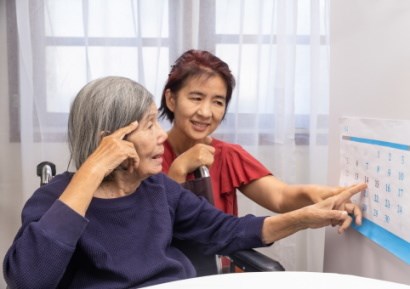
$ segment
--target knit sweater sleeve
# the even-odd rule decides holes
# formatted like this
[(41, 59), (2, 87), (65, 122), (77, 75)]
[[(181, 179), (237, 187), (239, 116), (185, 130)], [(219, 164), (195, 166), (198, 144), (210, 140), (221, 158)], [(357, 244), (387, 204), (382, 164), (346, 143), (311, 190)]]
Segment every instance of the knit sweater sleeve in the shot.
[(43, 191), (38, 191), (26, 204), (23, 210), (23, 224), (16, 236), (12, 245), (5, 256), (3, 264), (3, 270), (6, 281), (10, 288), (56, 288), (65, 271), (75, 249), (78, 240), (87, 225), (88, 221), (63, 203), (56, 199), (51, 204), (43, 213), (41, 209), (45, 207), (37, 205), (42, 204), (49, 203), (47, 193)]
[(198, 197), (190, 191), (178, 186), (167, 184), (168, 190), (180, 190), (179, 196), (174, 213), (175, 217), (174, 233), (177, 238), (192, 240), (202, 245), (206, 254), (212, 254), (216, 253), (225, 255), (238, 250), (265, 246), (261, 239), (261, 234), (263, 222), (266, 217), (257, 217), (252, 215), (248, 215), (239, 218), (225, 213), (216, 208), (210, 204), (203, 197)]

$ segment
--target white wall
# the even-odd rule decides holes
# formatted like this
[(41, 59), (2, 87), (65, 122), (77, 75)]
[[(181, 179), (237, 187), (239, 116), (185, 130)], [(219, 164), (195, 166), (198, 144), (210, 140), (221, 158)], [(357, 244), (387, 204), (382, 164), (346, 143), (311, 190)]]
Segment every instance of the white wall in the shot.
[[(339, 117), (344, 115), (349, 116), (406, 119), (410, 119), (410, 0), (331, 0), (330, 43), (331, 56), (330, 61), (330, 99), (329, 158), (329, 183), (338, 185), (339, 171), (339, 130), (338, 123)], [(343, 236), (338, 236), (334, 231), (329, 229), (326, 233), (324, 271), (346, 273), (410, 284), (410, 266), (406, 264), (352, 229)]]

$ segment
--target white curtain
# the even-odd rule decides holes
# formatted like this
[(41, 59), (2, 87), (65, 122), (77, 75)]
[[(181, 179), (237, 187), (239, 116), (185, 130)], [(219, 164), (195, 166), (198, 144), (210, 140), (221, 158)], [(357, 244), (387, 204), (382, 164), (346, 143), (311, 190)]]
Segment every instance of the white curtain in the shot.
[[(1, 15), (8, 28), (7, 35), (8, 61), (3, 66), (9, 77), (7, 84), (9, 96), (2, 108), (8, 119), (1, 124), (5, 163), (11, 164), (15, 177), (11, 177), (10, 165), (1, 167), (2, 183), (1, 215), (14, 220), (4, 237), (1, 249), (7, 247), (15, 233), (22, 204), (40, 183), (34, 169), (38, 163), (45, 160), (53, 161), (57, 166), (57, 173), (66, 170), (69, 162), (68, 150), (65, 141), (66, 121), (70, 103), (78, 90), (88, 81), (104, 75), (123, 75), (137, 80), (153, 92), (159, 105), (161, 91), (172, 63), (185, 50), (193, 48), (210, 50), (229, 64), (238, 82), (227, 115), (215, 136), (224, 140), (241, 144), (270, 169), (276, 176), (289, 183), (325, 183), (327, 175), (328, 51), (328, 0), (190, 0), (44, 0), (40, 1), (18, 0), (0, 0), (4, 9)], [(280, 260), (288, 270), (322, 271), (323, 255), (323, 230), (300, 232), (262, 251)], [(240, 213), (271, 214), (240, 196)]]

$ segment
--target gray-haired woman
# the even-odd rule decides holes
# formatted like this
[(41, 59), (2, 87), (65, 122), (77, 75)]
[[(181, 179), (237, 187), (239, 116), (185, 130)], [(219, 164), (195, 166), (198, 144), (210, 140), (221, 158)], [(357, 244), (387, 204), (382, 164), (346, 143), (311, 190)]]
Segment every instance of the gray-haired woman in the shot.
[(211, 206), (205, 199), (197, 197), (161, 173), (162, 166), (163, 144), (167, 137), (157, 120), (157, 109), (149, 92), (135, 81), (120, 77), (106, 77), (90, 82), (79, 92), (70, 110), (69, 123), (69, 146), (77, 169), (75, 173), (66, 172), (54, 177), (50, 183), (38, 189), (23, 207), (22, 225), (11, 247), (6, 254), (3, 266), (5, 279), (10, 288), (99, 288), (128, 288), (141, 287), (195, 276), (195, 271), (189, 260), (177, 249), (171, 246), (172, 236), (202, 242), (209, 254), (226, 254), (241, 249), (263, 246), (301, 229), (309, 227), (320, 227), (336, 222), (348, 227), (349, 217), (341, 205), (354, 194), (364, 189), (365, 185), (356, 186), (335, 197), (294, 212), (287, 216), (296, 220), (294, 227), (285, 226), (277, 216), (267, 218), (250, 216), (239, 218), (227, 215)]

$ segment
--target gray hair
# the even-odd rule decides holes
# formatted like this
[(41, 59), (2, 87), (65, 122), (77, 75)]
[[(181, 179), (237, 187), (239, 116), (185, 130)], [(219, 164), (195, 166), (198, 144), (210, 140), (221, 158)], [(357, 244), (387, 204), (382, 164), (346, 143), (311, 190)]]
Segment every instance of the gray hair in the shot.
[(82, 165), (89, 156), (97, 147), (101, 139), (102, 133), (111, 133), (120, 128), (129, 124), (134, 121), (140, 121), (154, 101), (152, 95), (148, 90), (138, 83), (128, 78), (122, 77), (109, 76), (91, 81), (82, 88), (75, 98), (71, 106), (68, 122), (68, 142), (72, 159), (77, 169)]

